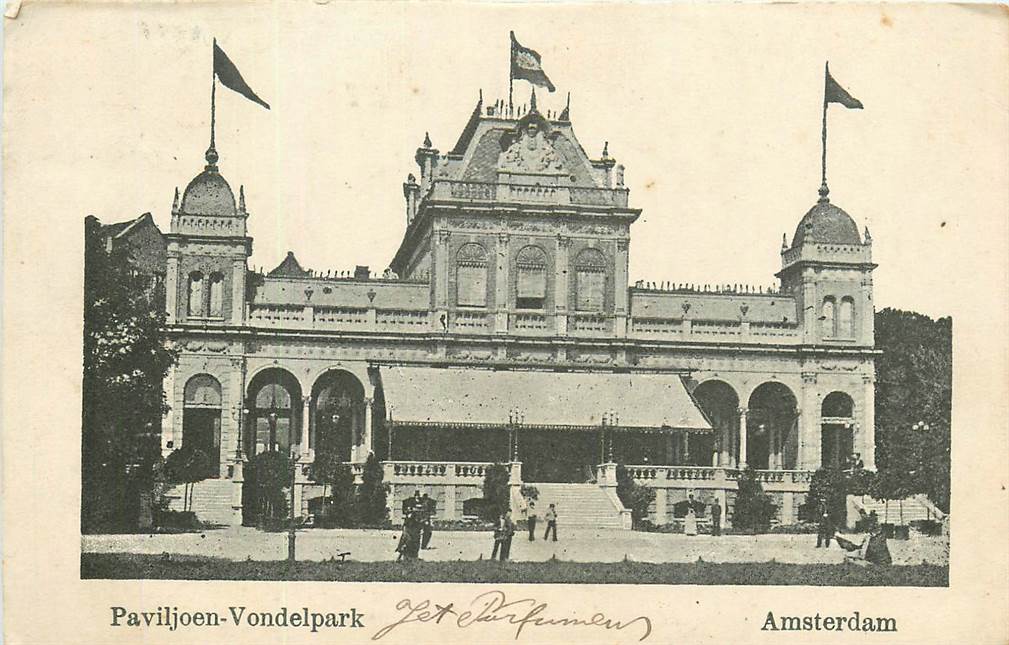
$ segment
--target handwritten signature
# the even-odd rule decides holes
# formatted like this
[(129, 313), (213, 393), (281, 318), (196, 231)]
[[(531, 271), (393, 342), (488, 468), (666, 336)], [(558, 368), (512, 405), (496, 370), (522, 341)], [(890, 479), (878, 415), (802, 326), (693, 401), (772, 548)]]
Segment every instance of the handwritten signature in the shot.
[(509, 601), (504, 592), (495, 590), (480, 594), (473, 599), (467, 609), (456, 609), (454, 602), (443, 605), (425, 599), (416, 602), (410, 599), (402, 599), (395, 605), (398, 611), (404, 612), (398, 620), (381, 628), (372, 636), (372, 640), (379, 640), (391, 633), (397, 627), (412, 623), (453, 623), (460, 628), (467, 628), (476, 624), (504, 622), (515, 627), (515, 636), (516, 641), (527, 626), (588, 626), (620, 631), (635, 626), (642, 631), (638, 641), (643, 641), (650, 636), (652, 629), (651, 619), (645, 616), (638, 616), (630, 620), (615, 620), (598, 611), (588, 618), (570, 617), (551, 617), (546, 614), (549, 604), (532, 598), (524, 598)]

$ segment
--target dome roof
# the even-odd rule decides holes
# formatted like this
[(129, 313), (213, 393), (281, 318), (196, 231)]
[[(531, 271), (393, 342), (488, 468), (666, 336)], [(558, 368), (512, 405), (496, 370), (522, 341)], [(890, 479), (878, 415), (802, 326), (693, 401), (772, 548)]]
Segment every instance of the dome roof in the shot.
[(236, 216), (236, 204), (234, 195), (227, 181), (219, 174), (214, 166), (208, 166), (205, 170), (195, 177), (186, 188), (182, 199), (181, 212), (192, 215), (229, 216)]
[(796, 247), (806, 242), (811, 243), (858, 245), (862, 243), (856, 223), (844, 210), (832, 204), (824, 197), (807, 212), (799, 223), (795, 231), (792, 242), (792, 248)]

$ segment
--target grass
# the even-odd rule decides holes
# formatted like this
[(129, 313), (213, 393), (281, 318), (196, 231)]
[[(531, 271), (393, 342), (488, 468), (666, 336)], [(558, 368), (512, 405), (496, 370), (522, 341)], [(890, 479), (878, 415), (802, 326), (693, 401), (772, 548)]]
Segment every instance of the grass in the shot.
[(112, 553), (84, 553), (81, 557), (81, 578), (87, 579), (278, 580), (390, 582), (537, 583), (744, 585), (895, 586), (929, 587), (948, 586), (948, 567), (935, 565), (877, 567), (846, 564), (722, 563), (640, 563), (627, 561), (615, 563), (587, 563), (562, 561), (534, 562), (457, 561), (445, 562), (297, 562), (292, 569), (285, 561), (252, 561), (236, 562), (223, 559), (195, 556), (167, 556)]

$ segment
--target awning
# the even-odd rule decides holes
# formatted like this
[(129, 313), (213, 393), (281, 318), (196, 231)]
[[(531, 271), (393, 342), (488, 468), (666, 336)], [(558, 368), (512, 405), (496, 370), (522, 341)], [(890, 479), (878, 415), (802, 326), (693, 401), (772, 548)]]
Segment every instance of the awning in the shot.
[(619, 429), (709, 431), (711, 427), (686, 390), (678, 375), (650, 374), (585, 373), (392, 366), (379, 369), (385, 400), (386, 420), (393, 426), (482, 427), (507, 427), (517, 414), (521, 427), (588, 429), (599, 428), (604, 423)]

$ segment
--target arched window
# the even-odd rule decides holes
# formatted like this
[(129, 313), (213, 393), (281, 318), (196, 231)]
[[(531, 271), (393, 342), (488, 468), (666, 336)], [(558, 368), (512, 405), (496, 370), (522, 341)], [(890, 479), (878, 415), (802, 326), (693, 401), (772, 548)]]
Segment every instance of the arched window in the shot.
[(592, 248), (587, 248), (578, 254), (575, 264), (576, 268), (576, 311), (603, 311), (605, 304), (605, 288), (606, 276), (605, 269), (606, 265), (604, 255), (599, 251)]
[(835, 301), (833, 297), (826, 297), (823, 302), (820, 319), (821, 321), (822, 337), (827, 338), (835, 337)]
[(520, 309), (543, 309), (545, 305), (546, 291), (546, 276), (547, 262), (545, 252), (539, 247), (530, 245), (523, 248), (519, 251), (516, 262), (517, 278), (516, 307)]
[(197, 271), (190, 274), (189, 281), (188, 315), (191, 317), (200, 317), (204, 316), (204, 277), (201, 272)]
[(487, 296), (487, 253), (482, 245), (474, 243), (467, 243), (460, 247), (457, 253), (457, 305), (462, 306), (469, 306), (482, 307), (486, 306)]
[(186, 408), (221, 408), (221, 386), (217, 379), (207, 374), (201, 374), (191, 378), (185, 386), (184, 403)]
[(210, 275), (209, 294), (209, 317), (223, 317), (223, 292), (224, 280), (222, 274), (215, 272)]
[(853, 322), (854, 314), (854, 300), (850, 297), (844, 297), (841, 301), (838, 316), (838, 337), (851, 338), (854, 336)]

